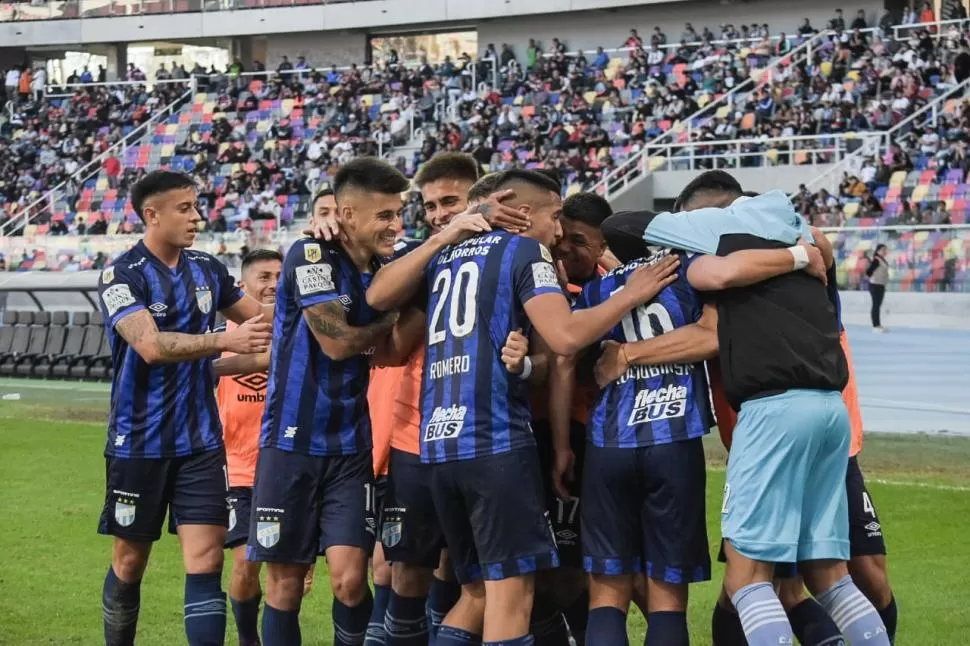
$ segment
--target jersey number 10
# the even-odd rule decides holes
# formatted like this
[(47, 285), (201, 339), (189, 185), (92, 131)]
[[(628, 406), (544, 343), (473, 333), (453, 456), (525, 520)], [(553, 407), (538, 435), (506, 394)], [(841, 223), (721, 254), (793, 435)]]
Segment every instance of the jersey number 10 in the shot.
[[(627, 313), (621, 320), (621, 324), (626, 342), (630, 343), (655, 337), (654, 328), (654, 320), (661, 330), (660, 334), (664, 334), (673, 330), (674, 326), (671, 316), (664, 306), (656, 301), (648, 304), (638, 306), (635, 310)], [(612, 291), (611, 296), (622, 289)]]
[(432, 290), (434, 294), (440, 294), (432, 313), (429, 326), (428, 344), (433, 345), (445, 340), (446, 336), (445, 326), (442, 317), (446, 303), (450, 298), (447, 327), (453, 337), (460, 338), (468, 335), (473, 331), (476, 320), (480, 271), (478, 265), (472, 261), (461, 265), (453, 276), (450, 268), (443, 269), (435, 278)]

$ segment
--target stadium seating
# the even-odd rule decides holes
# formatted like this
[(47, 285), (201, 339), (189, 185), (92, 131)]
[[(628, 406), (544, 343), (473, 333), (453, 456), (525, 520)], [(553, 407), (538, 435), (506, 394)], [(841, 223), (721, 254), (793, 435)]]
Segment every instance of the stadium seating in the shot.
[(96, 381), (111, 380), (111, 354), (101, 312), (76, 312), (72, 315), (64, 311), (47, 312), (9, 311), (3, 313), (0, 328), (0, 376), (70, 379)]

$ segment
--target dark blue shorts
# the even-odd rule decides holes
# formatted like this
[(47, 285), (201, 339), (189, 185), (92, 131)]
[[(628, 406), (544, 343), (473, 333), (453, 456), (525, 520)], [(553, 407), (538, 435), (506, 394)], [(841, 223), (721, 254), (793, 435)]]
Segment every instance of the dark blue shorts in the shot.
[(252, 487), (230, 487), (228, 497), (229, 511), (228, 528), (224, 545), (226, 549), (233, 549), (247, 543), (249, 534), (253, 489)]
[(182, 524), (215, 525), (226, 527), (229, 515), (227, 504), (228, 487), (225, 452), (222, 448), (190, 456), (164, 459), (106, 458), (106, 496), (98, 527), (99, 533), (139, 542), (152, 542), (160, 539), (162, 525), (168, 512), (168, 528), (170, 533), (176, 533), (177, 526)]
[(424, 568), (436, 568), (439, 562), (441, 550), (444, 546), (444, 539), (435, 510), (431, 490), (431, 465), (421, 463), (419, 456), (391, 448), (387, 485), (381, 517), (381, 540), (386, 560)]
[(582, 497), (581, 531), (585, 570), (595, 574), (619, 575), (643, 572), (651, 578), (671, 583), (689, 583), (709, 580), (711, 573), (705, 506), (706, 469), (702, 439), (698, 439), (640, 448), (602, 448), (589, 445), (587, 449)]
[(284, 451), (273, 447), (261, 449), (257, 463), (247, 554), (248, 560), (287, 563), (313, 563), (319, 554), (336, 545), (359, 547), (369, 555), (373, 550), (376, 527), (374, 479), (371, 452), (367, 451), (353, 455), (322, 457)]
[(537, 453), (534, 446), (499, 454), (432, 465), (432, 493), (435, 507), (458, 581), (463, 584), (480, 579), (499, 580), (533, 573), (538, 570), (558, 567), (559, 559), (546, 505)]
[(576, 421), (571, 422), (570, 443), (575, 457), (573, 481), (565, 483), (571, 496), (568, 500), (559, 499), (552, 486), (552, 473), (554, 454), (550, 426), (548, 420), (535, 420), (533, 426), (545, 490), (546, 501), (562, 565), (568, 567), (582, 568), (583, 558), (580, 539), (580, 495), (582, 488), (582, 477), (586, 446), (586, 427)]

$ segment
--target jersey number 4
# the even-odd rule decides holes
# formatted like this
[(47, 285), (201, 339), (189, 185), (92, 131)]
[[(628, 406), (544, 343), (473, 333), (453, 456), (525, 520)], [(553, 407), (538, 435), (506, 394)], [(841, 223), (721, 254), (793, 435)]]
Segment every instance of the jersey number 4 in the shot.
[(480, 270), (476, 263), (470, 262), (461, 265), (452, 277), (451, 268), (445, 268), (435, 278), (432, 291), (439, 296), (432, 313), (429, 326), (428, 344), (433, 345), (445, 340), (447, 335), (442, 318), (446, 303), (448, 305), (447, 328), (453, 337), (460, 338), (469, 335), (474, 329), (477, 311), (477, 300), (480, 276)]

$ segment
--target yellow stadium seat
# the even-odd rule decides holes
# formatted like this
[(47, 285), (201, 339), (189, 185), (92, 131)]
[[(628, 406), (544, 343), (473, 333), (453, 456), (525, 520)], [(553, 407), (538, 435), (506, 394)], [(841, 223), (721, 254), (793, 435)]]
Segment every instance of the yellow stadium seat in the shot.
[(844, 206), (843, 211), (846, 218), (850, 218), (855, 217), (858, 215), (860, 208), (860, 204), (857, 202), (849, 202)]
[(913, 190), (910, 200), (913, 203), (924, 201), (928, 193), (928, 186), (922, 185), (917, 185)]
[(846, 73), (846, 78), (854, 82), (857, 82), (861, 80), (861, 75), (858, 70), (851, 70)]
[(272, 150), (276, 148), (276, 140), (270, 139), (264, 143), (264, 150)]
[(161, 149), (161, 157), (172, 157), (175, 153), (175, 144), (164, 144)]
[(197, 104), (205, 103), (208, 95), (204, 92), (200, 92), (195, 94), (193, 101), (196, 105)]
[(618, 68), (608, 67), (603, 72), (606, 79), (611, 81), (617, 76)]
[(716, 113), (716, 117), (719, 118), (726, 119), (730, 114), (731, 110), (731, 106), (721, 106)]
[[(206, 102), (203, 106), (203, 113), (213, 113), (216, 105), (215, 102)], [(219, 114), (224, 118), (223, 112)], [(215, 114), (214, 117), (215, 119)]]
[(770, 149), (765, 152), (765, 157), (771, 165), (777, 165), (778, 159), (778, 149)]
[(581, 184), (573, 183), (568, 187), (567, 192), (567, 197), (581, 192), (582, 188)]
[(517, 95), (519, 96), (514, 97), (513, 105), (517, 106), (521, 106), (522, 105), (524, 101), (524, 97), (521, 95)]
[(99, 177), (96, 183), (95, 187), (97, 191), (106, 191), (108, 188), (108, 181), (106, 177)]
[(218, 149), (217, 154), (220, 155), (229, 147), (229, 143), (228, 142), (224, 142), (219, 145)]
[(659, 170), (666, 165), (667, 161), (666, 157), (660, 156), (654, 156), (649, 158), (649, 169), (651, 172)]
[(292, 98), (282, 99), (281, 108), (282, 112), (285, 116), (291, 114), (295, 103)]
[(340, 91), (341, 87), (339, 85), (335, 85), (330, 87), (329, 92), (331, 96), (337, 95), (335, 94)]
[(174, 135), (178, 133), (179, 124), (166, 124), (166, 135)]
[(575, 132), (575, 127), (571, 125), (567, 125), (563, 128), (567, 133), (571, 135)]
[(700, 97), (697, 100), (698, 107), (703, 107), (710, 103), (711, 97), (705, 94)]
[(907, 175), (906, 171), (897, 171), (892, 175), (890, 179), (889, 186), (901, 187), (905, 181)]
[(107, 231), (107, 235), (113, 235), (117, 233), (119, 228), (119, 222), (115, 221), (111, 221), (108, 225)]
[(374, 102), (374, 95), (370, 94), (365, 94), (360, 97), (360, 101), (362, 105), (369, 108), (373, 106)]
[(595, 91), (589, 91), (582, 94), (587, 103), (591, 104), (595, 102), (597, 96)]
[[(24, 237), (30, 237), (35, 235), (37, 230), (37, 225), (33, 224), (27, 224), (24, 229)], [(35, 263), (35, 268), (37, 266)]]
[(256, 132), (262, 134), (268, 132), (271, 126), (271, 121), (267, 120), (257, 122), (256, 127)]
[(822, 61), (820, 68), (821, 74), (826, 78), (830, 76), (832, 69), (832, 63), (829, 61)]

